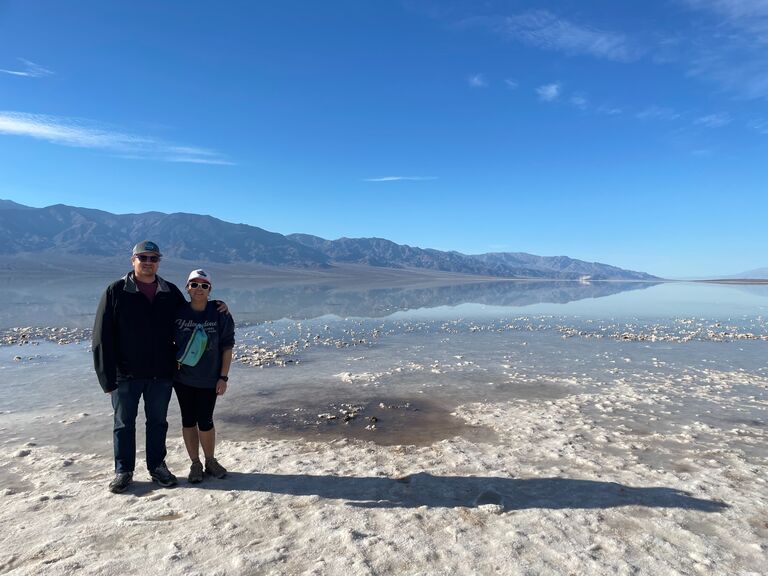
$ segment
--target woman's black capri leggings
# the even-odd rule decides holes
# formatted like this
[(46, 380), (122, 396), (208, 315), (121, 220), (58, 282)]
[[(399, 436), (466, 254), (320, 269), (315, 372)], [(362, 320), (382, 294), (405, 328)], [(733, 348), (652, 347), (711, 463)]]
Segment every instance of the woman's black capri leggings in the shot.
[(215, 388), (199, 388), (186, 385), (175, 381), (173, 385), (179, 403), (182, 419), (182, 425), (186, 428), (197, 427), (199, 431), (205, 432), (213, 429), (213, 414), (217, 396)]

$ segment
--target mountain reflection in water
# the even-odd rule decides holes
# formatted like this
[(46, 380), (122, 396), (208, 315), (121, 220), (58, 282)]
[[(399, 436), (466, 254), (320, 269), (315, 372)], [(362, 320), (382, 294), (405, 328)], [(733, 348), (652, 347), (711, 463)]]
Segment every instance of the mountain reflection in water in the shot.
[(237, 311), (239, 320), (248, 321), (274, 320), (285, 318), (296, 320), (314, 318), (326, 315), (346, 317), (379, 318), (400, 311), (458, 305), (469, 303), (492, 306), (521, 307), (543, 303), (561, 304), (589, 298), (600, 298), (626, 291), (643, 289), (656, 285), (655, 283), (628, 282), (602, 282), (586, 283), (562, 281), (505, 281), (412, 288), (403, 287), (357, 290), (325, 285), (296, 285), (240, 290), (233, 288), (221, 290), (218, 295)]
[[(469, 303), (493, 306), (523, 307), (543, 303), (563, 304), (579, 300), (600, 298), (627, 291), (643, 290), (657, 284), (648, 282), (597, 281), (589, 283), (574, 281), (499, 281), (411, 287), (405, 286), (375, 288), (336, 284), (303, 282), (260, 285), (258, 279), (235, 278), (223, 280), (211, 296), (226, 301), (238, 322), (257, 322), (286, 318), (298, 320), (330, 315), (345, 317), (383, 317), (399, 311), (459, 305)], [(19, 326), (65, 326), (86, 328), (91, 326), (98, 300), (108, 281), (65, 279), (58, 277), (49, 279), (14, 279), (3, 283), (7, 302), (0, 310), (0, 328)]]

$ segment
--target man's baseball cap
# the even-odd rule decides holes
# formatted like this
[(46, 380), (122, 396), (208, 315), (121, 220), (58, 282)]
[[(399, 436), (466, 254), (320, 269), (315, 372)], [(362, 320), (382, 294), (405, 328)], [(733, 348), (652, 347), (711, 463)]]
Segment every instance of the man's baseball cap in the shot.
[(188, 283), (195, 280), (201, 280), (207, 282), (212, 285), (213, 283), (210, 275), (205, 270), (201, 269), (196, 269), (191, 272), (188, 277), (187, 282)]
[(149, 240), (145, 240), (138, 243), (133, 247), (132, 255), (144, 253), (153, 252), (159, 256), (163, 256), (162, 255), (159, 248), (157, 244)]

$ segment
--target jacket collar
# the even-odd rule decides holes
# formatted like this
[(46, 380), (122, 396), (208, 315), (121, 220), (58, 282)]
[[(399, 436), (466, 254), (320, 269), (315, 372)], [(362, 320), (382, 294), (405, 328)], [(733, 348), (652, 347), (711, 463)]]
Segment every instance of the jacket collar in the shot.
[[(123, 290), (127, 292), (134, 293), (140, 292), (136, 285), (135, 274), (132, 270), (122, 278), (125, 282)], [(158, 275), (156, 275), (157, 285), (157, 292), (171, 292), (167, 282)]]

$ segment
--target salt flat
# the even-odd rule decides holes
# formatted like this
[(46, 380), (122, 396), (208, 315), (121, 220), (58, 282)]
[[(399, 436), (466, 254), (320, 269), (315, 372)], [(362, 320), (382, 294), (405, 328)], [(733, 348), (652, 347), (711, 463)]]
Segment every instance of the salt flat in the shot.
[[(372, 442), (340, 440), (325, 442), (290, 440), (224, 441), (218, 450), (234, 473), (224, 480), (209, 479), (197, 486), (156, 489), (141, 472), (131, 493), (116, 497), (105, 490), (112, 464), (108, 458), (26, 443), (4, 449), (0, 468), (16, 480), (1, 493), (0, 522), (4, 526), (0, 567), (11, 574), (110, 574), (143, 573), (197, 574), (491, 574), (636, 574), (764, 574), (768, 528), (766, 497), (765, 428), (741, 424), (726, 432), (698, 423), (685, 432), (649, 433), (599, 424), (586, 413), (619, 404), (626, 410), (650, 399), (631, 395), (630, 382), (609, 394), (581, 395), (543, 402), (529, 401), (463, 406), (458, 415), (469, 422), (494, 428), (500, 438), (495, 444), (474, 443), (457, 436), (428, 446), (381, 446)], [(183, 470), (185, 457), (180, 441), (170, 443), (169, 466)], [(710, 374), (709, 388), (728, 387), (731, 376)], [(669, 405), (662, 396), (649, 400), (656, 406)], [(761, 456), (750, 455), (749, 447), (764, 451)]]

